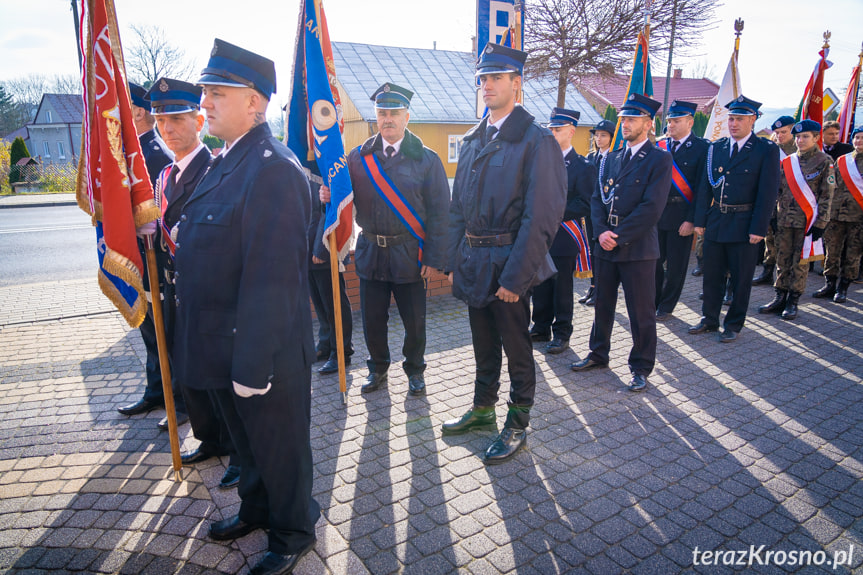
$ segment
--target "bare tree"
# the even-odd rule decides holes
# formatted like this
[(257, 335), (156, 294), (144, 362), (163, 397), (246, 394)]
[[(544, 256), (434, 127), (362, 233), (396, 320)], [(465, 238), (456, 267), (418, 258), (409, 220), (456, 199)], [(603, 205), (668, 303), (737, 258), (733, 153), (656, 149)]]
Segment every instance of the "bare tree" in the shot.
[(0, 131), (7, 132), (16, 129), (33, 120), (36, 111), (43, 95), (47, 93), (64, 94), (79, 94), (81, 90), (80, 78), (72, 74), (51, 76), (43, 74), (31, 74), (0, 82), (0, 89), (4, 95), (2, 109), (3, 122), (4, 126)]
[[(644, 0), (528, 0), (526, 6), (525, 49), (531, 53), (527, 65), (527, 76), (555, 76), (558, 80), (558, 106), (564, 106), (566, 87), (571, 78), (578, 78), (597, 73), (607, 76), (630, 68), (637, 35), (644, 25)], [(702, 32), (710, 28), (717, 0), (677, 0), (675, 11), (675, 0), (653, 0), (649, 9), (651, 29), (650, 43), (652, 55), (667, 50), (671, 36), (671, 21), (676, 20), (674, 40), (676, 54), (683, 54), (698, 44)]]
[(190, 81), (197, 68), (195, 61), (186, 57), (185, 50), (169, 42), (166, 33), (162, 28), (152, 25), (130, 25), (132, 35), (124, 50), (127, 73), (130, 79), (148, 88), (154, 82), (162, 76), (185, 81)]
[(687, 77), (699, 79), (706, 78), (715, 81), (717, 74), (715, 65), (711, 64), (706, 58), (703, 58), (691, 63), (687, 70)]

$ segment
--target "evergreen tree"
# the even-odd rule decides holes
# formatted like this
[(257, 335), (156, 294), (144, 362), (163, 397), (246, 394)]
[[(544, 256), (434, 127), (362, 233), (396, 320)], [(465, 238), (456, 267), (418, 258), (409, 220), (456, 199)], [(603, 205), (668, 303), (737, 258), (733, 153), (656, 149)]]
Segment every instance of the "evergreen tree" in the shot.
[(615, 107), (609, 104), (606, 109), (603, 115), (604, 119), (616, 124), (618, 117), (617, 111), (616, 111)]
[(704, 134), (709, 121), (709, 116), (700, 111), (695, 113), (693, 126), (692, 133), (699, 137), (704, 137)]
[(9, 180), (10, 184), (20, 181), (20, 167), (16, 165), (20, 159), (30, 157), (30, 154), (23, 139), (20, 137), (16, 137), (12, 144), (10, 151), (10, 171)]

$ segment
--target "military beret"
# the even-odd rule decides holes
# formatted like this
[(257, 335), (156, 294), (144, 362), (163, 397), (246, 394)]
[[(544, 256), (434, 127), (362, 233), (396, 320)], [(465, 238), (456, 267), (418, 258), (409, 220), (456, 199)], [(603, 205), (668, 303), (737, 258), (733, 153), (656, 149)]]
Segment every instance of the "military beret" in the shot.
[(817, 122), (812, 120), (807, 119), (799, 122), (794, 125), (792, 129), (792, 133), (799, 134), (805, 132), (814, 132), (820, 134), (821, 130), (821, 124)]
[(795, 119), (790, 116), (785, 115), (780, 117), (775, 121), (773, 123), (770, 127), (774, 130), (787, 126), (793, 126), (795, 123)]

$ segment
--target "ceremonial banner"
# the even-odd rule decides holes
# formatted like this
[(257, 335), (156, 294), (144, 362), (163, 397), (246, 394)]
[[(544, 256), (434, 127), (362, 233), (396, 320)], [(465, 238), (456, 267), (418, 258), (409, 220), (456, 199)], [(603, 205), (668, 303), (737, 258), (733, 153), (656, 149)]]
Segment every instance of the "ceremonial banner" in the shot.
[[(829, 45), (826, 43), (829, 38), (829, 33), (825, 33), (825, 43), (819, 54), (819, 59), (808, 82), (802, 99), (795, 116), (796, 121), (808, 119), (818, 122), (819, 124), (823, 124), (823, 84), (824, 72), (833, 64), (826, 59), (829, 53)], [(819, 148), (823, 148), (823, 140), (819, 138), (818, 144)]]
[[(853, 68), (852, 73), (841, 109), (839, 117), (840, 130), (839, 141), (842, 142), (851, 143), (851, 133), (854, 129), (861, 68), (861, 64), (858, 61), (858, 65)], [(863, 60), (863, 53), (861, 53), (860, 60)]]
[(322, 0), (303, 0), (301, 7), (288, 116), (287, 145), (313, 174), (320, 174), (323, 183), (331, 190), (331, 200), (327, 207), (323, 242), (329, 251), (329, 235), (335, 233), (338, 253), (330, 255), (337, 258), (340, 267), (349, 250), (353, 231), (353, 195), (341, 133), (343, 126), (340, 98), (336, 82), (336, 73)]
[(705, 131), (705, 138), (713, 141), (729, 136), (727, 124), (728, 112), (724, 105), (736, 99), (742, 93), (740, 77), (738, 69), (738, 50), (736, 47), (732, 54), (724, 76)]
[(159, 213), (132, 118), (130, 99), (113, 0), (81, 0), (81, 47), (83, 56), (83, 87), (84, 115), (82, 125), (82, 153), (80, 158), (76, 193), (79, 206), (91, 216), (96, 232), (99, 267), (98, 279), (100, 287), (132, 327), (137, 327), (144, 319), (147, 309), (142, 278), (143, 263), (137, 243), (136, 227), (158, 219)]
[[(645, 27), (643, 31), (638, 33), (637, 44), (633, 61), (633, 69), (629, 84), (623, 104), (625, 104), (631, 94), (637, 93), (649, 97), (653, 97), (653, 86), (649, 60), (649, 28)], [(618, 118), (615, 135), (612, 141), (610, 149), (612, 151), (620, 149), (624, 146), (625, 142), (622, 135), (621, 119)]]

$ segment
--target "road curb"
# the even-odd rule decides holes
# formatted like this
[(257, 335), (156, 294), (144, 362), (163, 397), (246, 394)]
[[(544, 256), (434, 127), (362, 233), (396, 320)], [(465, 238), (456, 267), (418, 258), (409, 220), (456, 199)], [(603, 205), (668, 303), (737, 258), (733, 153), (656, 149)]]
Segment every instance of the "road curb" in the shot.
[(41, 207), (68, 206), (76, 206), (77, 202), (73, 200), (69, 201), (46, 202), (28, 203), (11, 203), (5, 204), (0, 201), (0, 209), (24, 208)]

